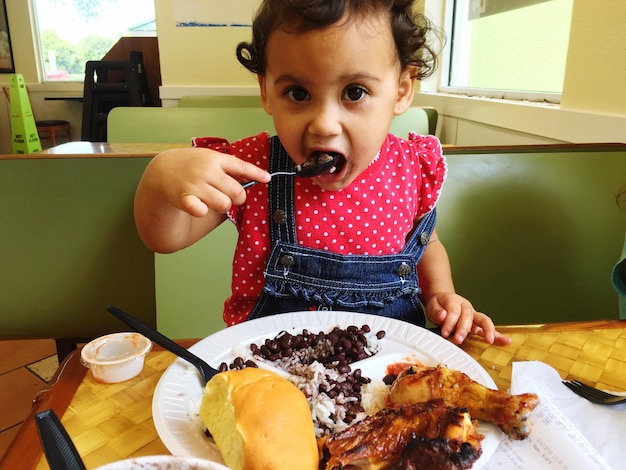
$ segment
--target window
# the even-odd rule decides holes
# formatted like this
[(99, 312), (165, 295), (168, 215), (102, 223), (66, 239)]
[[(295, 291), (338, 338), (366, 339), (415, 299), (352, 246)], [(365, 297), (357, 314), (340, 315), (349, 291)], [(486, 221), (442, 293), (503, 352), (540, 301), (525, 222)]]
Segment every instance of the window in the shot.
[(33, 0), (34, 3), (40, 47), (42, 68), (45, 72), (45, 81), (83, 81), (85, 64), (89, 60), (101, 60), (121, 36), (156, 35), (154, 0)]
[(449, 2), (445, 28), (449, 36), (446, 48), (446, 66), (442, 70), (443, 91), (452, 91), (505, 98), (525, 98), (558, 101), (562, 92), (569, 37), (573, 0), (457, 0)]

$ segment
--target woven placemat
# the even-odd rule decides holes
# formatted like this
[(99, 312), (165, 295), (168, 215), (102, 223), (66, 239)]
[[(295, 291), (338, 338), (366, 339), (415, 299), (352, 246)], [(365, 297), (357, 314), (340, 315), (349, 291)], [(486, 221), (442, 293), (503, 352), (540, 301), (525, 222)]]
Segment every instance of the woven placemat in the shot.
[[(175, 358), (174, 354), (164, 351), (153, 351), (146, 358), (143, 370), (138, 376), (128, 381), (117, 384), (104, 384), (94, 381), (92, 374), (88, 372), (78, 389), (69, 407), (62, 418), (62, 422), (82, 457), (87, 468), (94, 468), (112, 462), (132, 457), (152, 455), (169, 455), (170, 453), (159, 438), (152, 419), (152, 399), (155, 388), (162, 374)], [(43, 455), (35, 468), (39, 469), (50, 469)]]
[(512, 363), (520, 361), (541, 361), (555, 368), (563, 379), (575, 379), (608, 390), (626, 390), (626, 329), (612, 329), (555, 331), (537, 331), (517, 333), (502, 329), (512, 340), (512, 344), (505, 346), (495, 346), (484, 343), (481, 339), (474, 337), (466, 341), (461, 347), (479, 362), (489, 373), (500, 390), (508, 390), (510, 386)]
[[(152, 351), (146, 359), (143, 371), (135, 378), (119, 384), (103, 384), (95, 381), (91, 373), (87, 373), (61, 420), (83, 458), (87, 468), (94, 468), (117, 460), (148, 455), (161, 455), (170, 453), (159, 438), (152, 420), (152, 395), (162, 374), (176, 357), (167, 351)], [(564, 379), (576, 379), (609, 390), (626, 390), (626, 328), (606, 329), (578, 329), (563, 331), (545, 331), (541, 329), (531, 329), (501, 328), (500, 330), (512, 338), (512, 344), (505, 346), (491, 346), (476, 337), (467, 340), (461, 347), (486, 369), (500, 390), (509, 390), (512, 362), (534, 360), (545, 362), (556, 369)], [(36, 469), (49, 469), (45, 457), (41, 457)]]

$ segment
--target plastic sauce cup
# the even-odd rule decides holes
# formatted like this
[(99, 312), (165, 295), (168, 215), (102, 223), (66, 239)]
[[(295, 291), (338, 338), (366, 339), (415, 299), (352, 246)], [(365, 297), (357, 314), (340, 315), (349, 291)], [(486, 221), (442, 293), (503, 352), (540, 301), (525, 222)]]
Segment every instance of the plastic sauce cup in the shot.
[(153, 348), (150, 340), (139, 333), (131, 332), (123, 332), (103, 336), (95, 339), (87, 344), (81, 351), (81, 363), (91, 369), (94, 379), (100, 382), (109, 383), (116, 383), (131, 379), (136, 376), (142, 371), (146, 354)]

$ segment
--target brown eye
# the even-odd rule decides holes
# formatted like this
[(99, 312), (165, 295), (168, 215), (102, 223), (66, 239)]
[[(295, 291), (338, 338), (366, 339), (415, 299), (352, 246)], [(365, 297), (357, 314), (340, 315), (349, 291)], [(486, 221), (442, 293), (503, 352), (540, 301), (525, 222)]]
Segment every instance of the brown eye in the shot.
[(292, 88), (291, 88), (286, 91), (286, 95), (288, 96), (294, 101), (298, 102), (308, 100), (310, 97), (308, 91), (307, 91), (303, 88), (298, 87), (294, 87)]
[(358, 101), (368, 94), (367, 90), (361, 86), (354, 85), (347, 88), (344, 92), (344, 99), (351, 101)]

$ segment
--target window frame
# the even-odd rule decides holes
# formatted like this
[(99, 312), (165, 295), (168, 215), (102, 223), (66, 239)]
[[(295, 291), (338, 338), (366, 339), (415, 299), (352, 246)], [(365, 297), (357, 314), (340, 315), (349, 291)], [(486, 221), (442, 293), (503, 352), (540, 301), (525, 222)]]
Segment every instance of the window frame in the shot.
[[(38, 86), (48, 91), (71, 92), (69, 93), (80, 91), (81, 95), (84, 87), (84, 77), (79, 80), (51, 80), (47, 78), (44, 54), (41, 38), (41, 33), (36, 2), (38, 0), (27, 0), (29, 9), (31, 29), (33, 44), (35, 63), (39, 85)], [(143, 36), (157, 37), (157, 31), (143, 34)], [(156, 4), (155, 6), (155, 17), (156, 15)]]
[(503, 100), (524, 101), (554, 104), (560, 104), (562, 93), (509, 90), (493, 88), (484, 88), (462, 87), (454, 86), (450, 85), (451, 64), (454, 59), (452, 46), (454, 34), (455, 20), (455, 12), (457, 4), (457, 0), (445, 0), (443, 8), (443, 24), (439, 26), (446, 32), (446, 39), (440, 54), (440, 67), (437, 88), (439, 92), (447, 94), (454, 94), (472, 97), (480, 97)]

